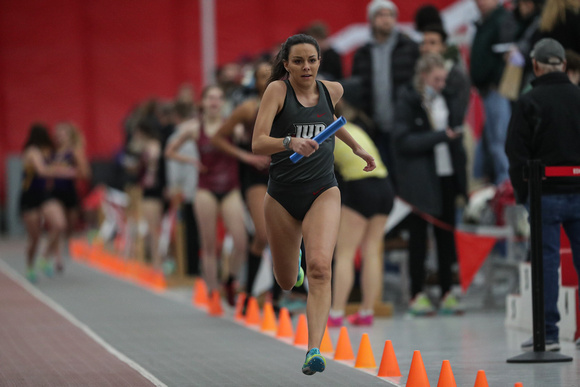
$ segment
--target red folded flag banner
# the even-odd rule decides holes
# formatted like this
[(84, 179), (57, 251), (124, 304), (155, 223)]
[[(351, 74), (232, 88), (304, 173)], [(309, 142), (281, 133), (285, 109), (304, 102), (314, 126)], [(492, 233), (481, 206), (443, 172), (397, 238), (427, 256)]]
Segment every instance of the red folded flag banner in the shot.
[(488, 256), (498, 239), (494, 237), (478, 235), (455, 230), (454, 231), (459, 269), (460, 285), (464, 293), (470, 285), (474, 277)]

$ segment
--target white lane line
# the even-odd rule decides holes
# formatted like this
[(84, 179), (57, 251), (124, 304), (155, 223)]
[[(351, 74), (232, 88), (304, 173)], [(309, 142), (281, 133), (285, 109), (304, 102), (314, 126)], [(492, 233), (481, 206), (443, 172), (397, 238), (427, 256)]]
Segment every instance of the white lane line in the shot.
[(71, 323), (80, 329), (86, 334), (110, 353), (132, 368), (157, 387), (168, 387), (162, 382), (137, 363), (116, 349), (108, 343), (87, 326), (67, 311), (60, 305), (33, 286), (5, 262), (0, 258), (0, 271), (1, 271), (20, 285), (32, 295), (59, 314)]
[[(82, 267), (114, 279), (119, 280), (155, 295), (163, 298), (192, 308), (198, 311), (207, 312), (207, 308), (194, 305), (180, 294), (167, 290), (157, 291), (125, 277), (113, 275), (102, 270), (83, 261), (71, 260)], [(354, 367), (354, 362), (352, 365), (347, 362), (337, 361), (329, 357), (326, 359), (356, 371), (361, 372), (368, 375), (373, 376), (391, 386), (396, 387), (405, 387), (399, 383), (401, 378), (385, 378), (376, 376), (373, 371)], [(227, 312), (219, 318), (230, 321), (242, 327), (275, 339), (289, 346), (302, 350), (301, 347), (293, 345), (293, 342), (289, 342), (272, 336), (261, 331), (259, 327), (248, 326), (241, 322), (235, 320), (230, 312)], [(33, 287), (27, 281), (23, 279), (29, 287)]]

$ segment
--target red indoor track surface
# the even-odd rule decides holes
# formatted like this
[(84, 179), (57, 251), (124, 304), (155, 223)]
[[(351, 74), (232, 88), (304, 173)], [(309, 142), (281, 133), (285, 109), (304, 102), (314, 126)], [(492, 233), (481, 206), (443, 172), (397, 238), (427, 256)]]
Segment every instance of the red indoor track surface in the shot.
[(27, 291), (19, 284), (0, 271), (0, 386), (151, 386), (152, 383), (128, 365), (109, 352), (80, 329)]

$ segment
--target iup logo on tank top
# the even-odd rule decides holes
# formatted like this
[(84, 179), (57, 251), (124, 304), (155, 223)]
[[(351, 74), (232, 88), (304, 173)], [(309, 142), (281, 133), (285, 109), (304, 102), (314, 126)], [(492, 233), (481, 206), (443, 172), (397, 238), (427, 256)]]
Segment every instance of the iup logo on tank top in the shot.
[(301, 138), (307, 138), (311, 139), (325, 129), (326, 125), (323, 123), (310, 123), (308, 124), (293, 124), (295, 128), (296, 132), (296, 137)]

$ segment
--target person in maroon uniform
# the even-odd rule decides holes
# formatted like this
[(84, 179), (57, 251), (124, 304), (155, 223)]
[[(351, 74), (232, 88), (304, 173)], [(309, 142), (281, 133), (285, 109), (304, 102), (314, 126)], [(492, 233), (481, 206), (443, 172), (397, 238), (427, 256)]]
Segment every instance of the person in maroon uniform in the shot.
[[(237, 160), (233, 157), (224, 153), (212, 145), (211, 139), (223, 123), (222, 111), (224, 104), (224, 92), (219, 86), (209, 86), (202, 92), (201, 111), (199, 120), (181, 133), (179, 137), (168, 145), (166, 156), (177, 161), (193, 163), (199, 166), (200, 173), (197, 193), (194, 199), (194, 208), (200, 227), (202, 267), (203, 275), (210, 292), (219, 290), (217, 255), (218, 248), (217, 244), (216, 231), (218, 215), (221, 215), (226, 228), (233, 239), (233, 248), (228, 277), (225, 287), (228, 303), (233, 306), (235, 302), (235, 291), (234, 282), (247, 252), (248, 239), (244, 221), (244, 207), (239, 187), (238, 164)], [(197, 142), (201, 160), (191, 159), (178, 153), (179, 149), (184, 142), (192, 140)]]

